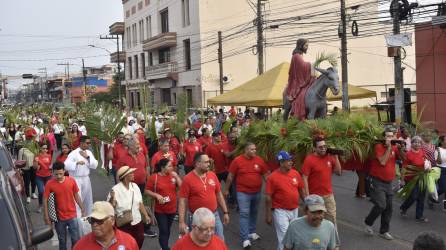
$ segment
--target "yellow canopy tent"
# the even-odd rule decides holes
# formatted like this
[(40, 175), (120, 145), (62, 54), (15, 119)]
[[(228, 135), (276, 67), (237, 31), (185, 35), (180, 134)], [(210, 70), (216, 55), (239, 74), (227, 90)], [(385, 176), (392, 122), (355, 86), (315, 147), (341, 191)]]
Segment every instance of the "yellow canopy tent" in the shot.
[[(288, 80), (288, 73), (290, 65), (288, 62), (284, 62), (261, 75), (221, 95), (208, 99), (207, 102), (210, 105), (244, 106), (257, 107), (275, 107), (282, 106), (283, 102), (282, 97), (283, 92)], [(376, 92), (355, 86), (349, 84), (349, 99), (358, 99), (370, 97), (376, 97)], [(342, 99), (342, 92), (337, 96), (333, 96), (329, 90), (327, 95), (328, 101), (336, 101)]]

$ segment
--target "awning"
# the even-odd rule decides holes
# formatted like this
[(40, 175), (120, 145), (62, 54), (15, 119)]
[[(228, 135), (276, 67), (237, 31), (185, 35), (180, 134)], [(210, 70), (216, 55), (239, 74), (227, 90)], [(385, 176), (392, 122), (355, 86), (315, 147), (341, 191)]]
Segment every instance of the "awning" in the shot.
[[(282, 106), (283, 102), (282, 98), (284, 89), (288, 80), (288, 73), (290, 65), (288, 62), (284, 62), (261, 75), (221, 95), (208, 99), (207, 102), (210, 105), (244, 106), (257, 107), (277, 107)], [(349, 99), (358, 99), (372, 97), (376, 97), (376, 92), (349, 84), (348, 88), (349, 90)], [(342, 89), (338, 96), (333, 96), (329, 90), (327, 95), (328, 101), (333, 101), (342, 100)]]

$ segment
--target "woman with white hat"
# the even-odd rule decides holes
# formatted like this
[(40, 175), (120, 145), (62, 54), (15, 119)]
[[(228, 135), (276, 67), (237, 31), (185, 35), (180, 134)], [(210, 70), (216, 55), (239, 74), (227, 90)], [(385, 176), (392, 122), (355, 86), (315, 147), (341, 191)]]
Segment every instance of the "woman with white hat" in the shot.
[(137, 184), (133, 182), (135, 168), (131, 168), (127, 166), (123, 166), (118, 170), (117, 175), (120, 182), (113, 187), (107, 198), (113, 206), (115, 210), (117, 218), (116, 219), (116, 224), (119, 228), (121, 230), (128, 233), (133, 236), (141, 249), (144, 241), (144, 229), (143, 218), (146, 223), (150, 223), (150, 218), (144, 206), (140, 190)]

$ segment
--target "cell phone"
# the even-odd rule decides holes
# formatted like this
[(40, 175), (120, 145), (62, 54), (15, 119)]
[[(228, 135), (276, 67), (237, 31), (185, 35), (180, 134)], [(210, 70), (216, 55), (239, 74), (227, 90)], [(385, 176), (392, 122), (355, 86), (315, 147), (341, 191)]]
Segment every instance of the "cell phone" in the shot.
[(170, 197), (168, 196), (164, 197), (163, 198), (164, 203), (166, 203), (170, 202)]

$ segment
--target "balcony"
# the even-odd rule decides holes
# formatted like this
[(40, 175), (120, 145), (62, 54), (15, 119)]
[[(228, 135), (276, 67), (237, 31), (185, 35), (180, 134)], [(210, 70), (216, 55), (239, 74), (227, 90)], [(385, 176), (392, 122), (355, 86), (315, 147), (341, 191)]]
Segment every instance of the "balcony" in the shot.
[(143, 50), (148, 51), (155, 50), (168, 47), (173, 47), (177, 45), (177, 33), (175, 32), (166, 32), (145, 40), (143, 42)]
[(123, 35), (125, 30), (125, 27), (124, 22), (116, 22), (109, 26), (109, 34), (112, 35)]
[[(115, 52), (110, 54), (110, 62), (113, 63), (118, 63), (118, 52)], [(121, 51), (119, 53), (119, 59), (120, 63), (125, 63), (126, 53)]]
[(177, 62), (167, 62), (169, 63), (165, 63), (152, 66), (147, 66), (146, 69), (146, 79), (150, 80), (166, 78), (170, 78), (175, 80), (176, 73), (178, 69)]

